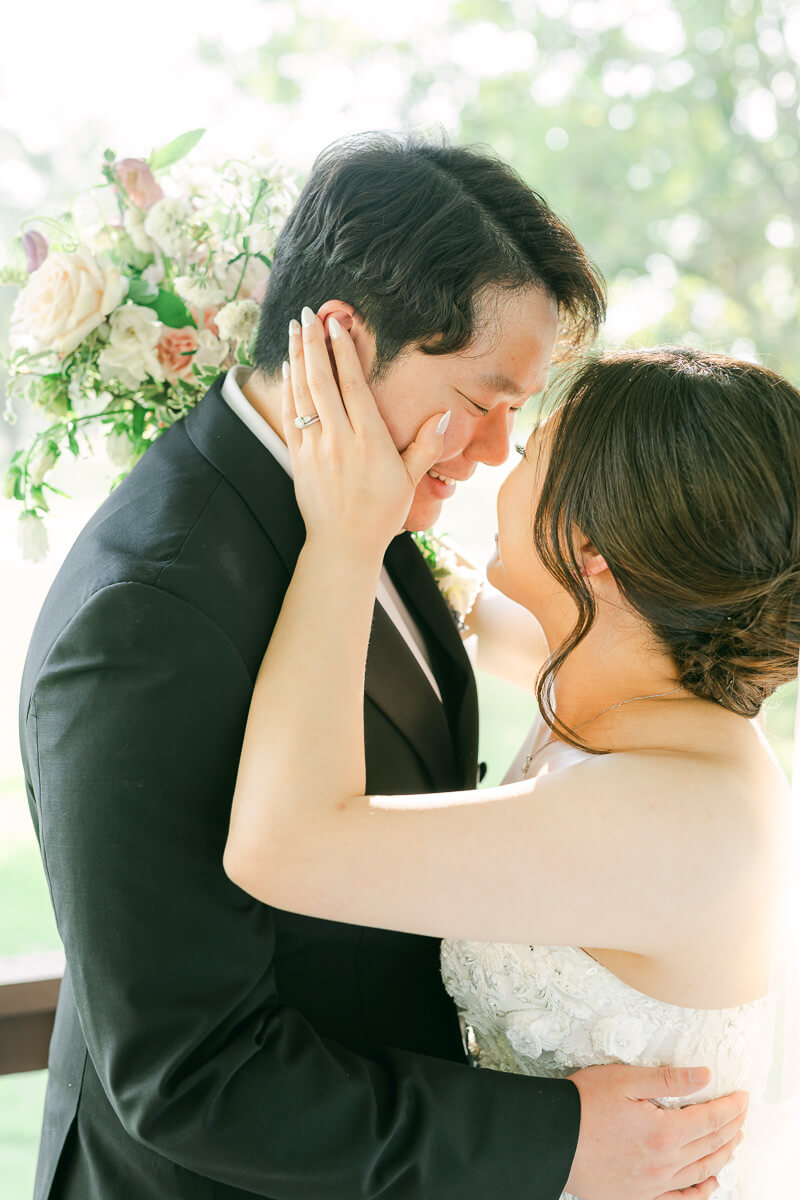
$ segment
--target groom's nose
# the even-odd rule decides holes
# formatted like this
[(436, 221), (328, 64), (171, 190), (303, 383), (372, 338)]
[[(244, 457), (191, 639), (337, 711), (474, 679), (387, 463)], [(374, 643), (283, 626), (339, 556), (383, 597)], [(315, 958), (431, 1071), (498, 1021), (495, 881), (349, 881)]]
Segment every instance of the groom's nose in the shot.
[(510, 446), (510, 437), (514, 422), (514, 415), (507, 408), (499, 407), (490, 411), (477, 425), (470, 440), (463, 451), (466, 458), (492, 466), (502, 465), (507, 459)]

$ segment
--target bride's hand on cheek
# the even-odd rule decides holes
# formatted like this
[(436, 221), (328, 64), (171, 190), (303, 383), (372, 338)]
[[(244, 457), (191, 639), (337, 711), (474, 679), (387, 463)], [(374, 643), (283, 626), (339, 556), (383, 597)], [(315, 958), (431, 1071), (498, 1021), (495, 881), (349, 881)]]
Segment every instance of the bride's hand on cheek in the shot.
[[(307, 540), (333, 541), (338, 547), (382, 555), (391, 540), (402, 530), (417, 486), (423, 475), (441, 455), (448, 414), (435, 414), (423, 423), (413, 443), (400, 455), (368, 386), (351, 335), (331, 317), (328, 323), (339, 382), (334, 377), (321, 321), (308, 309), (302, 310), (307, 322), (301, 327), (295, 321), (290, 328), (289, 366), (284, 365), (283, 394), (283, 431), (291, 455), (297, 500), (306, 526)], [(319, 415), (319, 420), (302, 429), (296, 428), (295, 418)]]

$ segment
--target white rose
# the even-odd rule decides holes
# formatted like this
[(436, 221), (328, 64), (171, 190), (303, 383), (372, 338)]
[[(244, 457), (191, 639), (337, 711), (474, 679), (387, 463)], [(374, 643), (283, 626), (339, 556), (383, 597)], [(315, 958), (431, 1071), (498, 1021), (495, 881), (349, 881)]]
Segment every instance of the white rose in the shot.
[(121, 471), (127, 471), (135, 458), (133, 445), (127, 433), (121, 430), (113, 430), (105, 439), (106, 451), (110, 462)]
[(58, 449), (52, 442), (41, 443), (31, 459), (28, 470), (29, 481), (34, 486), (40, 486), (46, 474), (55, 466), (58, 459)]
[(189, 254), (194, 244), (191, 238), (185, 233), (185, 229), (193, 217), (193, 210), (187, 202), (178, 198), (166, 197), (159, 201), (148, 211), (144, 224), (144, 231), (168, 257), (176, 257)]
[(126, 209), (123, 219), (125, 230), (129, 235), (136, 249), (145, 254), (153, 254), (156, 248), (151, 238), (148, 237), (145, 231), (145, 214), (138, 208), (130, 207)]
[(193, 367), (213, 366), (217, 367), (222, 364), (229, 352), (229, 347), (209, 330), (202, 330), (197, 335), (197, 349), (192, 360)]
[(214, 318), (222, 339), (238, 339), (246, 341), (251, 337), (258, 324), (260, 311), (259, 306), (255, 301), (249, 299), (233, 301), (221, 308)]
[(36, 563), (42, 560), (47, 554), (49, 550), (49, 543), (46, 528), (42, 519), (35, 512), (27, 511), (21, 515), (18, 533), (18, 545), (24, 558), (29, 559)]
[(649, 1036), (649, 1031), (644, 1022), (634, 1017), (608, 1017), (597, 1022), (592, 1031), (592, 1042), (596, 1052), (604, 1056), (632, 1062), (644, 1052)]
[(189, 305), (205, 309), (219, 306), (224, 303), (226, 296), (225, 292), (219, 287), (211, 276), (196, 276), (184, 275), (177, 277), (174, 281), (174, 288), (179, 297)]
[(84, 242), (74, 252), (56, 251), (49, 254), (40, 267), (31, 274), (25, 288), (19, 293), (12, 312), (12, 332), (14, 336), (32, 340), (36, 351), (54, 350), (62, 354), (68, 354), (95, 329), (122, 301), (127, 291), (128, 281), (116, 267), (96, 258)]
[(164, 373), (155, 350), (161, 334), (161, 325), (154, 311), (150, 307), (127, 304), (112, 314), (110, 322), (111, 330), (108, 342), (99, 355), (98, 364), (101, 375), (105, 380), (118, 379), (125, 387), (133, 389), (139, 386), (147, 375), (159, 382), (164, 380)]

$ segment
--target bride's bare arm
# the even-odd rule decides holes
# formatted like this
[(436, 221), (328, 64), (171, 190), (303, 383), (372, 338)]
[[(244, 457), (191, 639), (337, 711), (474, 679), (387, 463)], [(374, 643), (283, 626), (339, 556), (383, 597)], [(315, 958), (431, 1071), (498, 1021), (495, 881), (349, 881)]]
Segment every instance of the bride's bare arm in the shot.
[(549, 652), (542, 628), (532, 613), (503, 594), (486, 581), (466, 619), (465, 636), (477, 634), (477, 667), (529, 692), (533, 691), (537, 675)]
[(391, 534), (378, 536), (376, 529), (400, 527), (418, 478), (441, 449), (427, 422), (404, 461), (380, 439), (388, 437), (346, 334), (335, 342), (344, 405), (328, 368), (311, 352), (324, 341), (320, 322), (304, 335), (313, 400), (295, 373), (303, 347), (292, 349), (295, 392), (285, 392), (302, 413), (318, 409), (323, 421), (300, 434), (284, 416), (296, 473), (296, 486), (308, 533), (254, 689), (234, 797), (224, 868), (233, 880), (257, 898), (284, 909), (326, 918), (437, 936), (465, 936), (476, 940), (605, 946), (646, 954), (670, 946), (688, 913), (701, 913), (725, 882), (713, 873), (713, 862), (725, 862), (725, 879), (740, 881), (747, 857), (746, 812), (729, 793), (721, 801), (715, 768), (700, 758), (691, 764), (667, 754), (637, 753), (592, 759), (567, 772), (490, 790), (414, 796), (366, 797), (363, 694), (368, 643), (382, 556)]

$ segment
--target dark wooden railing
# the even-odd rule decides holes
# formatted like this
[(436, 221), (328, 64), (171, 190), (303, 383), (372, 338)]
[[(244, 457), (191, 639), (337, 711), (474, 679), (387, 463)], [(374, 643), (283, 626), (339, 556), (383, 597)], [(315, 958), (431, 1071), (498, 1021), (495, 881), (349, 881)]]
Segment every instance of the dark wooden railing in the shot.
[(47, 1067), (48, 1049), (64, 964), (63, 952), (55, 951), (0, 958), (0, 1075), (43, 1069)]

